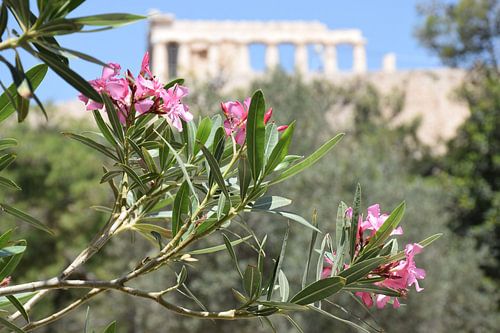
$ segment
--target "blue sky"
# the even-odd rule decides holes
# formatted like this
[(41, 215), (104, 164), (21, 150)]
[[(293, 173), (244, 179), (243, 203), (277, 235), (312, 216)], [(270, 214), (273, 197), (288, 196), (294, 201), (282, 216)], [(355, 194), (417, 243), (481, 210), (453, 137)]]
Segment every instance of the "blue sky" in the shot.
[[(305, 1), (289, 0), (260, 0), (246, 1), (224, 0), (184, 0), (180, 1), (156, 0), (88, 0), (72, 15), (79, 16), (111, 12), (127, 12), (146, 15), (151, 8), (175, 14), (177, 18), (194, 19), (299, 20), (318, 20), (333, 28), (360, 28), (368, 41), (367, 47), (368, 65), (370, 69), (380, 68), (382, 57), (385, 53), (396, 52), (398, 68), (426, 68), (439, 66), (438, 60), (418, 45), (413, 35), (414, 28), (418, 21), (415, 7), (419, 0), (352, 0), (348, 1), (332, 0), (309, 0)], [(105, 32), (76, 35), (60, 38), (61, 45), (91, 54), (106, 62), (113, 61), (122, 64), (122, 68), (129, 68), (136, 72), (146, 47), (147, 21)], [(42, 100), (66, 100), (74, 98), (76, 92), (53, 74), (49, 74), (39, 90), (39, 94)], [(91, 79), (99, 75), (101, 69), (94, 65), (73, 59), (72, 66), (85, 77)], [(348, 49), (339, 49), (339, 59), (341, 67), (347, 66), (349, 61)], [(8, 83), (7, 70), (2, 66), (0, 78)], [(292, 53), (284, 47), (283, 53)], [(252, 61), (257, 68), (261, 65), (257, 62)]]

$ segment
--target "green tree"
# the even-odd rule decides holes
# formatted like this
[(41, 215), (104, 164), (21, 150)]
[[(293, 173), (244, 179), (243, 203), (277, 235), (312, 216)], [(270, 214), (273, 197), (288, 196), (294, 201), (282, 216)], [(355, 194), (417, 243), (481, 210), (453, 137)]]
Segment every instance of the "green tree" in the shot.
[(439, 1), (423, 4), (418, 7), (419, 14), (423, 17), (423, 21), (416, 31), (416, 35), (421, 44), (435, 54), (447, 65), (455, 67), (469, 67), (478, 62), (486, 64), (497, 69), (499, 55), (498, 44), (500, 37), (500, 2), (496, 0), (461, 0), (455, 3)]

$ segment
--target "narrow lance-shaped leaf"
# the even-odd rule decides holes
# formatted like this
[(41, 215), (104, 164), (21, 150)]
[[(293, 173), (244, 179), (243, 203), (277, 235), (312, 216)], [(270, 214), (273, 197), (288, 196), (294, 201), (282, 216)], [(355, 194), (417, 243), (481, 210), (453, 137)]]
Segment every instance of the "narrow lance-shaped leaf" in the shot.
[(2, 36), (6, 28), (6, 27), (8, 20), (8, 15), (6, 5), (3, 1), (0, 7), (0, 43), (2, 40)]
[(237, 257), (234, 251), (233, 244), (225, 234), (222, 234), (223, 236), (225, 246), (239, 275), (243, 280), (243, 274), (240, 269)]
[(406, 206), (404, 201), (392, 211), (390, 215), (385, 221), (382, 226), (378, 229), (374, 236), (372, 237), (367, 245), (363, 250), (364, 253), (378, 246), (382, 245), (385, 241), (391, 234), (398, 225), (402, 219), (404, 215)]
[(116, 333), (116, 321), (111, 322), (104, 330), (103, 333)]
[(331, 277), (319, 280), (307, 286), (291, 298), (290, 302), (302, 305), (307, 305), (324, 299), (338, 292), (343, 288), (346, 283), (346, 279), (342, 277), (337, 276), (335, 277)]
[(203, 145), (200, 144), (200, 147), (210, 167), (210, 174), (213, 177), (228, 200), (230, 199), (229, 193), (226, 186), (225, 181), (220, 171), (220, 168), (218, 163), (215, 159), (213, 155), (211, 153), (208, 148), (207, 148)]
[[(417, 243), (423, 247), (425, 247), (429, 245), (438, 239), (444, 234), (441, 233), (437, 233)], [(402, 260), (404, 259), (406, 255), (404, 251), (401, 251), (396, 254), (391, 256), (388, 261), (391, 262)]]
[(182, 221), (183, 215), (188, 214), (189, 210), (190, 203), (189, 196), (189, 186), (185, 180), (180, 187), (175, 197), (173, 206), (172, 219), (172, 236), (175, 237), (182, 225), (183, 219)]
[(248, 114), (246, 132), (246, 141), (248, 158), (254, 180), (254, 182), (257, 182), (260, 176), (264, 163), (265, 126), (264, 122), (265, 106), (264, 97), (262, 91), (258, 90), (252, 96)]
[(1, 324), (14, 332), (19, 333), (25, 333), (25, 331), (15, 325), (6, 319), (2, 317), (0, 317), (0, 324)]
[[(282, 267), (285, 256), (288, 240), (290, 228), (290, 226), (288, 223), (282, 243), (280, 254), (276, 261), (275, 267), (273, 271), (273, 275), (270, 282), (268, 289), (267, 298), (267, 300), (271, 300), (274, 287), (278, 278), (278, 273), (282, 271)], [(281, 295), (282, 291), (280, 291)]]
[(368, 259), (364, 261), (355, 264), (351, 266), (345, 270), (339, 273), (339, 276), (346, 277), (346, 285), (353, 283), (363, 278), (370, 272), (374, 269), (378, 267), (382, 264), (388, 260), (384, 257), (378, 257), (376, 258)]
[(238, 168), (238, 177), (240, 189), (240, 196), (242, 201), (245, 199), (249, 185), (250, 185), (252, 178), (252, 176), (249, 163), (247, 158), (245, 154), (240, 157)]
[(28, 322), (30, 322), (29, 316), (28, 315), (22, 304), (20, 302), (14, 295), (8, 295), (6, 297), (16, 309), (20, 312), (24, 319)]
[(105, 94), (102, 94), (102, 99), (104, 102), (106, 112), (115, 136), (117, 137), (120, 142), (124, 142), (124, 136), (123, 127), (120, 122), (118, 116), (117, 112), (120, 112), (115, 106), (110, 98), (110, 97)]
[[(17, 266), (22, 258), (25, 252), (24, 251), (9, 257), (5, 259), (1, 269), (0, 272), (0, 281), (9, 276), (10, 276)], [(27, 244), (25, 240), (20, 240), (22, 241), (19, 241), (18, 245), (26, 246), (26, 244)]]
[(4, 203), (0, 203), (0, 209), (9, 214), (33, 226), (34, 227), (46, 232), (50, 234), (50, 235), (54, 235), (54, 233), (47, 227), (39, 221), (33, 217), (15, 208)]
[[(306, 261), (306, 265), (304, 271), (302, 279), (302, 288), (306, 287), (308, 275), (309, 273), (310, 263), (312, 255), (316, 241), (318, 233), (318, 230), (312, 230), (311, 240), (310, 242), (308, 256)], [(312, 225), (316, 228), (318, 227), (317, 216), (317, 212), (315, 209), (312, 216)]]
[(353, 211), (350, 229), (350, 258), (351, 262), (354, 261), (357, 239), (358, 228), (359, 220), (361, 212), (361, 187), (358, 182), (354, 198), (353, 207)]
[[(11, 103), (8, 93), (12, 96), (16, 96), (16, 87), (13, 83), (0, 97), (0, 122), (1, 122), (15, 112), (15, 106)], [(26, 76), (31, 84), (32, 89), (35, 90), (39, 86), (46, 74), (48, 69), (47, 65), (43, 64), (40, 64), (33, 67), (26, 72)]]
[(295, 121), (290, 124), (290, 125), (285, 131), (282, 135), (277, 144), (272, 151), (266, 165), (265, 172), (265, 176), (275, 170), (278, 165), (283, 161), (286, 156), (288, 152), (289, 146), (292, 140), (294, 130), (295, 126)]
[(116, 161), (119, 159), (111, 152), (109, 148), (87, 137), (80, 135), (72, 133), (63, 133), (65, 136), (78, 141), (88, 146), (97, 151), (98, 151)]
[(102, 98), (92, 86), (76, 72), (69, 68), (69, 66), (62, 62), (57, 58), (51, 54), (43, 52), (40, 52), (36, 55), (43, 61), (62, 78), (68, 83), (83, 94), (89, 98), (95, 101), (100, 103), (102, 102)]
[(244, 288), (246, 292), (251, 298), (255, 298), (260, 296), (261, 282), (262, 277), (260, 272), (257, 267), (248, 265), (245, 271), (243, 280)]
[[(187, 252), (191, 255), (200, 255), (213, 253), (222, 251), (226, 249), (228, 249), (227, 246), (226, 241), (225, 243), (220, 245), (194, 250)], [(247, 241), (249, 239), (253, 237), (251, 236), (245, 236), (247, 237), (240, 238), (235, 240), (228, 243), (229, 244), (233, 247)]]
[(333, 138), (328, 141), (324, 144), (317, 150), (313, 153), (300, 162), (291, 167), (287, 169), (276, 178), (271, 181), (270, 184), (276, 184), (297, 174), (316, 163), (318, 161), (327, 153), (341, 140), (344, 135), (343, 133), (337, 135)]
[(118, 142), (116, 138), (108, 126), (104, 121), (99, 111), (94, 109), (93, 113), (96, 123), (97, 124), (99, 129), (108, 142), (114, 146), (118, 146)]
[(115, 27), (124, 25), (132, 23), (146, 18), (145, 16), (123, 13), (114, 13), (110, 14), (104, 14), (89, 16), (74, 18), (70, 21), (80, 24), (95, 26), (110, 26)]
[(199, 145), (194, 145), (193, 156), (196, 156), (200, 149), (200, 145), (202, 145), (205, 145), (210, 134), (212, 127), (212, 120), (208, 117), (202, 119), (198, 127), (196, 134), (196, 141), (200, 143)]

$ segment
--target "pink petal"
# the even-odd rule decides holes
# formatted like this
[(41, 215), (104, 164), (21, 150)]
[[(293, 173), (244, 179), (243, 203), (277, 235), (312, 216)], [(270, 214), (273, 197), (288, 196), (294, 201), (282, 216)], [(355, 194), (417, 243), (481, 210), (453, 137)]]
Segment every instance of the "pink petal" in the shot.
[(149, 111), (154, 103), (154, 101), (150, 99), (145, 99), (140, 101), (139, 101), (134, 104), (135, 108), (135, 110), (141, 114), (143, 114)]

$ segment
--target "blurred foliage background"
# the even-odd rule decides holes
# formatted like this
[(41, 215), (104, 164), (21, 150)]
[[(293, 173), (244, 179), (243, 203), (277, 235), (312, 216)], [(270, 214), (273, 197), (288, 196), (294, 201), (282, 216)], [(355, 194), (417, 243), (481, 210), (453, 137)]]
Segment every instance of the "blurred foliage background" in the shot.
[[(384, 211), (391, 211), (402, 198), (406, 200), (408, 208), (403, 224), (405, 240), (416, 240), (442, 231), (446, 235), (417, 258), (417, 264), (429, 273), (423, 283), (425, 291), (419, 294), (411, 292), (402, 309), (371, 310), (379, 326), (390, 332), (401, 329), (417, 332), (489, 332), (500, 324), (498, 316), (498, 282), (480, 267), (490, 267), (493, 261), (487, 240), (479, 243), (476, 236), (463, 231), (464, 226), (459, 224), (456, 216), (463, 208), (457, 205), (467, 187), (455, 185), (467, 176), (472, 181), (478, 177), (466, 174), (461, 177), (451, 172), (460, 166), (452, 160), (461, 150), (467, 155), (470, 139), (459, 139), (471, 130), (467, 122), (451, 145), (457, 145), (445, 156), (433, 157), (428, 147), (422, 145), (415, 134), (419, 122), (402, 126), (391, 125), (390, 120), (400, 109), (405, 100), (402, 91), (383, 97), (375, 88), (360, 81), (354, 81), (338, 86), (322, 81), (305, 82), (299, 77), (277, 71), (254, 84), (246, 91), (238, 91), (231, 95), (243, 98), (256, 87), (261, 87), (279, 125), (297, 119), (298, 127), (293, 152), (300, 155), (316, 147), (328, 137), (347, 128), (340, 128), (330, 120), (338, 105), (352, 105), (352, 114), (345, 139), (321, 163), (274, 191), (294, 200), (293, 210), (308, 217), (316, 208), (321, 229), (333, 232), (336, 207), (341, 199), (350, 203), (357, 182), (362, 183), (364, 207), (379, 202)], [(105, 215), (91, 206), (106, 203), (111, 199), (104, 186), (97, 185), (102, 174), (100, 159), (83, 146), (64, 137), (60, 132), (77, 127), (82, 131), (91, 129), (87, 123), (68, 120), (63, 122), (38, 125), (34, 131), (26, 125), (10, 127), (8, 136), (25, 138), (18, 150), (19, 158), (8, 174), (25, 189), (3, 200), (11, 201), (47, 222), (57, 233), (56, 242), (43, 234), (31, 231), (25, 233), (30, 246), (23, 264), (14, 279), (19, 282), (52, 276), (82, 248), (93, 232), (103, 224)], [(109, 293), (90, 303), (91, 323), (96, 327), (104, 327), (111, 318), (118, 320), (120, 332), (185, 331), (194, 332), (255, 332), (269, 329), (257, 321), (229, 322), (210, 322), (176, 317), (149, 303), (118, 294)], [(227, 254), (205, 255), (201, 264), (190, 267), (188, 280), (190, 288), (207, 307), (223, 308), (236, 303), (231, 291), (237, 278)], [(94, 274), (100, 278), (111, 278), (137, 260), (136, 254), (153, 247), (146, 241), (124, 235), (121, 240), (112, 241), (104, 250), (106, 256), (96, 256), (79, 274)], [(304, 268), (297, 264), (303, 262), (310, 237), (309, 231), (297, 225), (292, 225), (292, 232), (284, 268), (292, 283), (299, 286)], [(228, 97), (216, 84), (193, 88), (190, 105), (199, 114), (219, 112), (218, 102)], [(261, 235), (270, 234), (267, 250), (270, 259), (280, 252), (280, 239), (284, 233), (286, 222), (263, 216), (248, 221)], [(352, 329), (342, 324), (311, 314), (298, 319), (307, 332), (319, 332), (329, 329), (349, 333)], [(45, 332), (80, 332), (86, 313), (81, 309), (60, 322), (46, 328)], [(72, 292), (54, 292), (37, 311), (47, 313), (67, 301)], [(172, 282), (165, 271), (139, 281), (145, 286), (165, 286)], [(242, 265), (255, 260), (255, 252), (246, 245), (236, 247)], [(341, 299), (346, 308), (352, 308), (357, 316), (373, 322), (361, 306), (351, 299)], [(480, 209), (486, 221), (477, 225), (486, 240), (494, 217)], [(288, 323), (279, 319), (274, 322), (281, 331), (293, 330)], [(222, 243), (222, 236), (216, 233), (210, 241), (214, 245)], [(176, 295), (180, 302), (193, 302), (180, 295)], [(490, 105), (482, 99), (480, 111)], [(340, 309), (330, 309), (336, 314), (344, 316)]]
[[(500, 30), (497, 26), (484, 24), (498, 22), (498, 0), (462, 0), (454, 4), (435, 2), (419, 9), (424, 18), (415, 36), (448, 65), (466, 68), (469, 74), (457, 93), (469, 106), (470, 116), (450, 142), (444, 155), (437, 156), (417, 139), (418, 120), (402, 125), (392, 124), (391, 120), (404, 106), (404, 91), (395, 91), (386, 97), (364, 81), (354, 80), (337, 85), (323, 81), (305, 81), (300, 77), (277, 71), (253, 83), (245, 90), (225, 91), (218, 80), (197, 86), (187, 82), (192, 92), (189, 103), (194, 113), (204, 115), (219, 112), (219, 101), (248, 97), (255, 88), (262, 88), (278, 125), (297, 119), (295, 141), (291, 150), (299, 155), (311, 150), (336, 133), (344, 131), (348, 134), (338, 146), (317, 165), (276, 189), (275, 193), (294, 199), (293, 210), (307, 218), (317, 209), (320, 227), (333, 233), (336, 208), (341, 200), (351, 202), (357, 181), (363, 186), (363, 207), (380, 202), (383, 211), (391, 211), (403, 198), (407, 203), (407, 212), (402, 225), (405, 231), (404, 240), (417, 240), (441, 231), (445, 235), (417, 257), (417, 264), (427, 271), (423, 293), (411, 292), (400, 309), (371, 310), (370, 315), (354, 300), (341, 295), (340, 303), (360, 317), (380, 327), (389, 332), (400, 330), (411, 332), (493, 332), (500, 327), (500, 129), (500, 78), (497, 66), (497, 55), (490, 45), (496, 45)], [(54, 276), (87, 242), (91, 235), (105, 222), (105, 215), (93, 206), (107, 203), (111, 198), (104, 186), (98, 186), (103, 161), (83, 146), (64, 137), (61, 132), (67, 130), (92, 130), (90, 123), (74, 120), (38, 124), (33, 128), (26, 124), (5, 128), (5, 135), (23, 139), (17, 150), (18, 158), (6, 174), (23, 187), (23, 192), (0, 194), (0, 201), (12, 202), (46, 222), (57, 233), (56, 242), (41, 232), (19, 228), (29, 244), (27, 253), (13, 278), (16, 283)], [(91, 326), (99, 329), (116, 318), (119, 332), (262, 332), (269, 330), (258, 321), (217, 322), (177, 317), (146, 301), (134, 300), (121, 294), (109, 293), (91, 302), (89, 311)], [(203, 304), (214, 309), (223, 309), (237, 303), (230, 291), (238, 276), (231, 265), (229, 255), (204, 255), (203, 262), (189, 269), (188, 284)], [(104, 247), (105, 256), (97, 256), (77, 274), (94, 275), (102, 279), (112, 278), (138, 259), (137, 254), (152, 248), (145, 240), (124, 235)], [(284, 268), (293, 285), (300, 285), (303, 268), (297, 264), (303, 262), (310, 235), (306, 229), (293, 225)], [(261, 236), (268, 234), (267, 256), (273, 259), (278, 253), (287, 222), (263, 216), (248, 221)], [(311, 314), (296, 318), (307, 332), (353, 332), (348, 326)], [(39, 332), (82, 332), (86, 309), (81, 309), (53, 325)], [(37, 309), (38, 315), (47, 314), (66, 302), (74, 292), (52, 292)], [(159, 272), (137, 282), (155, 289), (172, 283), (167, 273)], [(255, 259), (255, 252), (245, 244), (236, 248), (242, 267)], [(339, 106), (348, 106), (351, 111), (347, 122), (335, 122)], [(279, 331), (294, 331), (286, 321), (272, 318)], [(215, 233), (209, 242), (214, 245), (222, 244), (222, 235)], [(194, 303), (181, 295), (175, 295), (180, 302)], [(330, 310), (345, 319), (341, 309)], [(49, 117), (55, 107), (47, 106)]]

